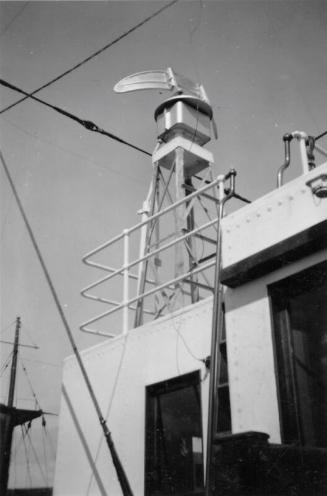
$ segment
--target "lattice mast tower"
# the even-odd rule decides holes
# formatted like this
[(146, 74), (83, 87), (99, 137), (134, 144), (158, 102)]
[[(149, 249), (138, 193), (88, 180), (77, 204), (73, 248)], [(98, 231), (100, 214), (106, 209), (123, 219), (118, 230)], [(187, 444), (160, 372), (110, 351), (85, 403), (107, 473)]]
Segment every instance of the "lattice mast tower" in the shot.
[[(203, 86), (195, 83), (169, 68), (165, 70), (144, 71), (124, 78), (115, 85), (114, 90), (119, 93), (151, 89), (175, 91), (173, 95), (158, 106), (154, 115), (157, 124), (158, 142), (152, 156), (153, 172), (152, 182), (147, 199), (144, 203), (142, 211), (143, 219), (160, 211), (166, 202), (177, 202), (194, 191), (193, 178), (200, 180), (200, 186), (212, 179), (213, 154), (203, 147), (211, 138), (211, 127), (217, 139), (216, 126), (213, 117), (213, 112)], [(186, 296), (193, 303), (199, 300), (199, 288), (209, 285), (200, 283), (196, 274), (191, 274), (188, 279), (184, 279), (156, 296), (156, 316), (160, 315), (164, 308), (173, 305), (174, 309), (181, 307)], [(196, 251), (195, 238), (206, 238), (198, 233), (176, 244), (174, 250), (174, 274), (175, 278), (197, 267), (199, 261)], [(178, 237), (194, 229), (196, 223), (194, 205), (194, 199), (174, 209), (174, 232), (169, 235)], [(153, 277), (152, 283), (159, 285), (161, 261), (157, 256), (142, 263), (139, 268), (138, 294), (142, 295), (149, 278)], [(160, 217), (153, 222), (147, 225), (142, 235), (140, 257), (150, 252), (151, 248), (158, 248), (163, 240), (161, 236)], [(134, 325), (137, 327), (143, 323), (143, 297), (137, 301)], [(189, 270), (185, 270), (188, 264)]]

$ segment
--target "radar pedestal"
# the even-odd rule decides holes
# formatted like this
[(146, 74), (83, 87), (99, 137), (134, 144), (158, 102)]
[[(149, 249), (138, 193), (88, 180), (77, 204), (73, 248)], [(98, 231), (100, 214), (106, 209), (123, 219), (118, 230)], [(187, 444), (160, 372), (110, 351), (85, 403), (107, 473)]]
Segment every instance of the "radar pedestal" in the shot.
[[(197, 175), (210, 167), (213, 162), (212, 153), (201, 147), (211, 139), (210, 133), (212, 113), (211, 106), (199, 98), (189, 95), (180, 94), (166, 100), (155, 110), (155, 119), (157, 123), (159, 147), (153, 152), (152, 160), (154, 167), (164, 168), (174, 172), (175, 182), (175, 201), (179, 201), (193, 189), (192, 176)], [(194, 212), (193, 208), (188, 209), (188, 203), (182, 205), (175, 210), (175, 228), (176, 236), (181, 236), (183, 232), (193, 230), (195, 225)], [(185, 273), (185, 249), (180, 243), (175, 246), (175, 278)], [(190, 270), (195, 267), (197, 258), (191, 237), (187, 241), (187, 246)], [(199, 295), (196, 276), (191, 276), (191, 303), (198, 301)], [(182, 297), (180, 284), (175, 289), (175, 308), (181, 306), (179, 301)]]

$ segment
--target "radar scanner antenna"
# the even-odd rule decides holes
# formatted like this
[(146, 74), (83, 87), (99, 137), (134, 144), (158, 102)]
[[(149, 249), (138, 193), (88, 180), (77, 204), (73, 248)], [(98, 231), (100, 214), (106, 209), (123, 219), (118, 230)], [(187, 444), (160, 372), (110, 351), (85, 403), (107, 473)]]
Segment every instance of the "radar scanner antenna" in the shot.
[(155, 89), (161, 89), (172, 90), (176, 89), (178, 93), (187, 93), (197, 97), (208, 103), (209, 102), (203, 86), (195, 83), (189, 79), (174, 72), (172, 68), (168, 68), (165, 70), (152, 70), (139, 72), (126, 77), (119, 81), (114, 87), (114, 91), (120, 93), (129, 92), (138, 90)]
[[(151, 70), (139, 72), (128, 76), (120, 80), (114, 87), (114, 92), (121, 93), (131, 92), (139, 90), (166, 90), (171, 91), (176, 90), (176, 94), (184, 94), (200, 100), (207, 104), (211, 107), (208, 97), (202, 84), (195, 83), (188, 78), (175, 72), (172, 68), (169, 67), (165, 70)], [(211, 113), (211, 122), (215, 138), (218, 139), (217, 127), (213, 116)]]

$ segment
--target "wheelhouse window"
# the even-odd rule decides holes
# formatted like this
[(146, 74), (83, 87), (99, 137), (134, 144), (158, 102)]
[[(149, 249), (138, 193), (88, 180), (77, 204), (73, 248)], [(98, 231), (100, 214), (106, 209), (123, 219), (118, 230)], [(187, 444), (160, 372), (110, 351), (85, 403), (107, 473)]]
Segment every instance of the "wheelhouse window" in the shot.
[(286, 443), (298, 443), (305, 446), (327, 447), (327, 271), (327, 262), (323, 262), (269, 287), (272, 305), (274, 329), (274, 337), (276, 361), (276, 369), (278, 380), (280, 415), (282, 427), (282, 440)]
[(203, 459), (201, 409), (200, 376), (199, 371), (146, 387), (146, 411), (145, 490), (146, 496), (182, 495), (199, 494), (203, 489)]
[[(231, 434), (231, 417), (230, 402), (229, 383), (228, 374), (227, 349), (225, 319), (224, 319), (223, 323), (221, 339), (219, 343), (220, 357), (219, 363), (218, 396), (218, 410), (217, 414), (218, 418), (217, 422), (217, 434), (222, 435)], [(223, 312), (225, 310), (223, 304)]]

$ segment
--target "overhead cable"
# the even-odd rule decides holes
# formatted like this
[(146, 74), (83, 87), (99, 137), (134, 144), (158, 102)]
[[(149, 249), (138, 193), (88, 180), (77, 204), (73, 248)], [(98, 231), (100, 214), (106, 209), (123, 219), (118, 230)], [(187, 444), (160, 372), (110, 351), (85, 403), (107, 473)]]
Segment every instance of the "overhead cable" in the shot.
[(16, 321), (16, 319), (14, 320), (5, 327), (2, 329), (1, 329), (0, 333), (2, 334), (10, 328)]
[(5, 362), (1, 367), (0, 373), (0, 377), (2, 377), (3, 374), (9, 365), (11, 358), (13, 354), (13, 351), (11, 351), (7, 358)]
[[(66, 147), (64, 147), (55, 142), (40, 136), (39, 134), (35, 134), (20, 126), (3, 117), (2, 116), (2, 120), (14, 128), (18, 130), (26, 135), (31, 137), (37, 141), (51, 146), (63, 152), (83, 160), (83, 161), (87, 167), (96, 167), (106, 172), (106, 173), (110, 173), (126, 178), (135, 182), (143, 185), (144, 183), (140, 178), (132, 175), (121, 172), (108, 165), (104, 165), (90, 157), (87, 156)], [(7, 219), (8, 213), (3, 216), (4, 218), (2, 232), (4, 231), (6, 219)], [(0, 244), (2, 239), (2, 233), (0, 233)]]
[(8, 30), (13, 24), (16, 20), (22, 13), (29, 3), (29, 1), (26, 1), (19, 9), (13, 17), (9, 22), (3, 29), (0, 33), (0, 37), (2, 37)]
[(30, 389), (32, 393), (33, 399), (34, 397), (35, 405), (41, 410), (42, 410), (41, 406), (38, 400), (35, 392), (32, 385), (30, 378), (28, 374), (25, 366), (21, 358), (20, 357), (20, 362), (23, 370), (27, 379)]
[[(48, 485), (48, 477), (46, 473), (45, 475), (38, 457), (37, 452), (33, 444), (28, 428), (25, 428), (25, 438), (26, 436), (28, 440), (34, 456), (34, 458), (39, 469), (43, 479), (47, 488)], [(47, 471), (47, 467), (45, 467), (46, 469)]]
[(100, 49), (94, 52), (80, 62), (53, 79), (39, 87), (31, 93), (26, 93), (25, 97), (20, 99), (6, 107), (0, 111), (0, 115), (15, 106), (19, 103), (23, 101), (47, 87), (51, 85), (85, 64), (130, 34), (157, 16), (162, 12), (171, 6), (178, 2), (178, 0), (174, 0), (169, 3), (152, 14), (128, 30)]
[(30, 340), (30, 342), (35, 346), (33, 347), (39, 348), (34, 341), (31, 336), (32, 332), (32, 331), (27, 328), (26, 324), (22, 325), (22, 327), (23, 333), (25, 330), (27, 334)]
[(96, 125), (96, 124), (89, 120), (84, 120), (69, 112), (63, 109), (49, 103), (37, 97), (30, 95), (25, 91), (15, 86), (0, 78), (0, 84), (6, 87), (25, 95), (27, 95), (32, 99), (73, 120), (77, 122), (87, 129), (87, 130), (99, 133), (134, 149), (151, 157), (151, 153), (105, 130)]
[(318, 140), (326, 135), (327, 135), (327, 130), (325, 131), (319, 135), (314, 138), (315, 142), (316, 141)]

